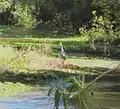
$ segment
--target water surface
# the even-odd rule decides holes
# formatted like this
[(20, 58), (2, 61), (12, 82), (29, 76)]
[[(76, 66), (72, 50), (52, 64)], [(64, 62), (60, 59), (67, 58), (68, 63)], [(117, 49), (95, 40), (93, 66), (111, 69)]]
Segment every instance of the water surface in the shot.
[[(5, 99), (1, 98), (0, 99), (0, 109), (54, 109), (54, 98), (53, 96), (49, 97), (47, 96), (47, 92), (49, 88), (50, 87), (43, 87), (39, 89), (39, 90), (27, 93), (25, 93), (20, 96), (16, 97), (4, 98)], [(96, 84), (96, 88), (97, 89), (93, 90), (94, 94), (93, 97), (92, 102), (91, 102), (94, 108), (95, 109), (120, 109), (120, 91), (114, 88), (115, 87), (116, 87), (115, 83), (109, 82), (110, 83), (106, 82), (108, 83), (98, 83)], [(61, 108), (59, 109), (64, 109), (62, 105), (61, 104)], [(73, 109), (74, 108), (72, 107), (69, 109)], [(119, 90), (119, 85), (118, 88)], [(76, 108), (75, 108), (74, 109), (78, 109)]]

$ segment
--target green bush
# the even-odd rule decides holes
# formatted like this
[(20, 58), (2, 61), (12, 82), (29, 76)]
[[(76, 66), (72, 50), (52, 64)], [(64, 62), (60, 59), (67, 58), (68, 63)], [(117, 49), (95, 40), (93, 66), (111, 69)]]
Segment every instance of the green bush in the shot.
[(0, 12), (3, 12), (10, 8), (12, 4), (13, 0), (1, 0), (0, 3)]
[(31, 10), (29, 5), (25, 4), (23, 4), (19, 3), (15, 5), (15, 9), (17, 10), (13, 11), (12, 12), (13, 16), (14, 15), (15, 22), (16, 20), (15, 24), (18, 26), (29, 28), (35, 26), (36, 25), (36, 21), (32, 15)]

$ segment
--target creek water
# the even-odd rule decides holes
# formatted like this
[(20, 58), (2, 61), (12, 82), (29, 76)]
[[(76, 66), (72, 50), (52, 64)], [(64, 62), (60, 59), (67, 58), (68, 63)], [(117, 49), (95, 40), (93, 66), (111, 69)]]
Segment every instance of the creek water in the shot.
[(40, 89), (40, 90), (27, 93), (21, 94), (21, 95), (17, 97), (3, 98), (5, 99), (1, 98), (0, 101), (0, 109), (53, 109), (54, 106), (53, 97), (48, 97), (47, 94), (48, 88), (43, 87), (43, 88)]
[[(20, 96), (16, 97), (4, 98), (0, 98), (0, 109), (54, 109), (54, 98), (53, 96), (49, 97), (48, 98), (47, 94), (49, 87), (44, 86), (46, 87), (41, 87), (39, 90), (30, 92), (28, 93), (21, 94)], [(120, 86), (115, 83), (109, 82), (103, 83), (104, 82), (100, 83), (96, 83), (95, 85), (97, 87), (93, 90), (94, 94), (91, 103), (93, 105), (94, 109), (120, 109)], [(61, 103), (60, 109), (64, 109)], [(78, 108), (73, 108), (71, 105), (70, 109), (76, 109)]]

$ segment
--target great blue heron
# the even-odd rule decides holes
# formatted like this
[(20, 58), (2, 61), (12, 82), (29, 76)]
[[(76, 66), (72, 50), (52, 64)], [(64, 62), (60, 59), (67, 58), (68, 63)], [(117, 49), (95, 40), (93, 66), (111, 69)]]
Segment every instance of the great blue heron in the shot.
[(62, 59), (65, 60), (66, 60), (66, 54), (63, 46), (61, 42), (60, 45), (61, 49), (60, 54)]

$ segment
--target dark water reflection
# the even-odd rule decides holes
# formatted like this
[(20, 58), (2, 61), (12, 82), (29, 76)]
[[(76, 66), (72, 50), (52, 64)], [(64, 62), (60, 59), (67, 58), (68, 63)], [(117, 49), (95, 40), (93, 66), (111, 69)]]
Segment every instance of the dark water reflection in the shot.
[[(47, 95), (48, 87), (44, 87), (39, 90), (34, 92), (25, 93), (18, 97), (10, 98), (0, 98), (0, 109), (54, 109), (54, 98), (52, 97), (48, 97)], [(110, 90), (115, 88), (113, 87), (117, 84), (115, 83), (105, 82), (107, 83), (97, 83), (95, 84), (96, 88), (93, 90), (94, 94), (93, 98), (91, 102), (92, 103), (94, 108), (92, 109), (120, 109), (120, 93), (119, 91), (115, 89), (116, 90)], [(61, 103), (61, 108), (59, 109), (64, 109)], [(118, 90), (120, 86), (118, 84)], [(74, 107), (70, 107), (70, 109), (74, 109), (72, 108)], [(73, 108), (75, 109), (77, 109), (77, 108)]]

